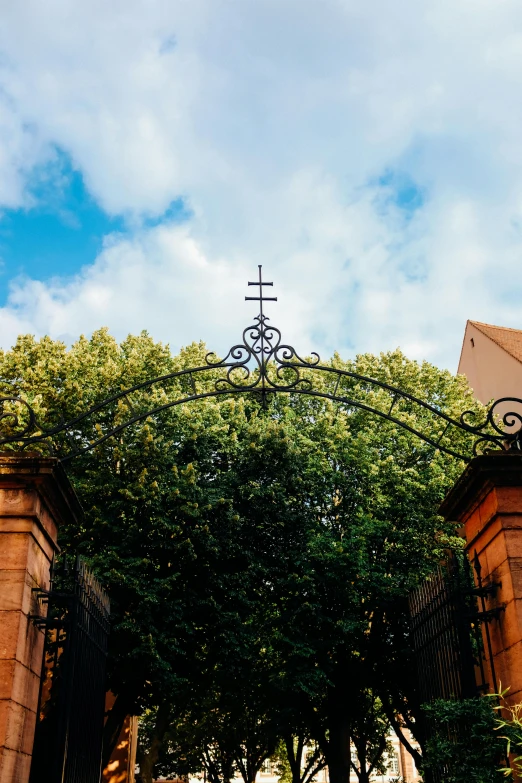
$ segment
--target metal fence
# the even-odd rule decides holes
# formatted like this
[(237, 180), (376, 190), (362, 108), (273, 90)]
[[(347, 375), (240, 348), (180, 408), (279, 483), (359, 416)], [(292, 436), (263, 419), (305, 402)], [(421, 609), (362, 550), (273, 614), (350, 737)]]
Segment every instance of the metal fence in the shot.
[(59, 568), (54, 568), (50, 590), (37, 592), (40, 601), (49, 605), (46, 617), (34, 617), (33, 621), (46, 632), (38, 715), (32, 761), (30, 783), (100, 783), (105, 693), (105, 670), (109, 629), (110, 606), (108, 597), (81, 558), (76, 558), (71, 568), (64, 558)]
[(409, 600), (411, 624), (411, 635), (416, 666), (420, 703), (428, 703), (436, 699), (462, 699), (476, 696), (480, 690), (486, 688), (481, 642), (480, 621), (470, 567), (466, 556), (462, 553), (450, 553), (446, 561), (422, 584), (413, 591)]
[[(495, 686), (494, 669), (490, 669), (493, 682), (486, 682), (485, 661), (482, 641), (481, 622), (487, 622), (487, 613), (478, 611), (477, 598), (484, 599), (484, 592), (478, 571), (478, 588), (474, 584), (472, 572), (467, 556), (462, 552), (449, 552), (445, 562), (422, 584), (413, 591), (409, 598), (411, 638), (416, 669), (416, 679), (420, 704), (428, 704), (438, 699), (459, 700), (475, 697)], [(426, 783), (445, 783), (448, 771), (441, 767), (425, 770), (424, 776)], [(447, 728), (447, 740), (454, 743), (466, 728), (456, 724)], [(422, 733), (426, 738), (434, 732), (426, 716), (419, 716), (423, 722)]]

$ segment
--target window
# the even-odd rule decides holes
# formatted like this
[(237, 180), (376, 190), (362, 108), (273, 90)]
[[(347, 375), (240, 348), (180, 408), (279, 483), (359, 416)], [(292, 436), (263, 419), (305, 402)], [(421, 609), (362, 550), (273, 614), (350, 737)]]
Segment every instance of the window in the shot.
[(388, 771), (392, 774), (397, 774), (400, 772), (399, 765), (399, 759), (397, 753), (393, 752), (388, 755)]
[(264, 760), (260, 770), (262, 775), (272, 775), (273, 773), (272, 767), (272, 763), (270, 758)]

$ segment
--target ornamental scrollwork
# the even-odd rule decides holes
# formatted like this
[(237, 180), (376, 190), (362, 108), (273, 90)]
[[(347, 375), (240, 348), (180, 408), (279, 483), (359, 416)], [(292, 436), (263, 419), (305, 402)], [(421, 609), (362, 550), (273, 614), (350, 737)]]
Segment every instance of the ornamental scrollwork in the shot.
[[(254, 390), (263, 392), (290, 391), (299, 387), (301, 390), (312, 389), (312, 380), (301, 377), (300, 369), (313, 368), (319, 364), (320, 356), (314, 352), (311, 359), (303, 360), (291, 345), (282, 344), (281, 331), (276, 327), (268, 324), (269, 319), (262, 312), (254, 319), (255, 323), (243, 330), (243, 342), (233, 346), (223, 359), (219, 359), (213, 352), (206, 355), (206, 362), (210, 368), (226, 368), (226, 376), (215, 380), (215, 390), (232, 389), (238, 391)], [(290, 375), (290, 380), (284, 377)]]
[(33, 442), (42, 444), (47, 452), (53, 449), (48, 438), (54, 433), (41, 424), (35, 411), (28, 401), (21, 397), (13, 395), (0, 396), (0, 449), (3, 444), (15, 443), (20, 444), (20, 450), (24, 450)]
[[(478, 437), (473, 446), (473, 455), (477, 456), (495, 447), (499, 450), (515, 452), (522, 451), (522, 399), (514, 397), (503, 397), (493, 402), (488, 409), (484, 420), (479, 425), (473, 425), (472, 420), (475, 416), (474, 411), (466, 411), (461, 414), (460, 421), (462, 428)], [(506, 405), (518, 406), (518, 410), (504, 410)]]
[[(274, 284), (262, 280), (262, 269), (260, 265), (258, 280), (247, 285), (259, 287), (259, 296), (244, 297), (248, 301), (259, 301), (259, 313), (243, 331), (241, 341), (231, 347), (222, 359), (212, 352), (207, 354), (203, 366), (187, 368), (142, 382), (130, 388), (115, 393), (67, 421), (61, 420), (51, 426), (44, 426), (32, 405), (26, 400), (16, 395), (11, 384), (0, 380), (0, 448), (44, 450), (54, 452), (64, 462), (89, 451), (133, 425), (177, 405), (205, 398), (223, 395), (252, 393), (259, 396), (264, 406), (271, 395), (282, 393), (302, 394), (332, 400), (347, 410), (360, 409), (407, 430), (430, 446), (456, 458), (468, 461), (471, 455), (461, 453), (444, 439), (450, 427), (475, 437), (472, 452), (473, 456), (493, 450), (522, 452), (522, 399), (508, 397), (497, 400), (488, 409), (485, 419), (476, 425), (474, 411), (465, 411), (457, 420), (431, 404), (382, 381), (329, 365), (321, 365), (319, 354), (304, 358), (290, 345), (283, 342), (280, 329), (270, 324), (263, 307), (266, 301), (277, 301), (276, 297), (264, 296), (264, 289)], [(401, 403), (418, 406), (442, 424), (442, 432), (422, 432), (400, 414)], [(179, 394), (171, 396), (165, 395), (160, 402), (152, 393), (138, 410), (130, 402), (134, 394), (158, 388), (170, 381), (178, 381)], [(374, 391), (388, 400), (388, 407), (377, 408)], [(318, 373), (329, 382), (314, 386), (313, 377)], [(197, 378), (208, 378), (204, 388), (197, 389)], [(506, 413), (506, 406), (514, 408)]]

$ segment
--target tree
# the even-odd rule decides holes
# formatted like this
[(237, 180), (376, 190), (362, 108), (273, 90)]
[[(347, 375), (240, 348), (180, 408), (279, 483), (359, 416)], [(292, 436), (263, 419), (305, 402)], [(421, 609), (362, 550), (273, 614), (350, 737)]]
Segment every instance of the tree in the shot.
[(279, 741), (274, 757), (280, 783), (312, 783), (319, 771), (326, 766), (326, 761), (318, 745), (302, 734), (297, 736), (286, 735), (284, 739)]
[[(210, 682), (219, 714), (236, 716), (236, 761), (248, 783), (265, 756), (273, 752), (278, 736), (302, 736), (314, 740), (328, 762), (331, 783), (347, 783), (350, 771), (350, 737), (356, 734), (363, 746), (360, 694), (377, 693), (385, 706), (386, 689), (376, 679), (379, 646), (389, 633), (393, 609), (436, 563), (454, 527), (437, 516), (437, 507), (463, 466), (389, 420), (377, 420), (358, 408), (297, 392), (271, 396), (265, 409), (254, 396), (223, 396), (169, 409), (129, 428), (70, 463), (70, 474), (87, 513), (80, 529), (66, 526), (59, 533), (62, 548), (85, 554), (110, 590), (114, 626), (110, 644), (109, 683), (117, 698), (106, 723), (106, 757), (112, 747), (126, 714), (165, 704), (170, 714), (197, 681)], [(1, 380), (29, 400), (46, 423), (69, 419), (113, 393), (152, 377), (203, 362), (204, 346), (194, 344), (175, 357), (145, 334), (128, 338), (120, 346), (103, 330), (67, 349), (59, 342), (21, 337), (13, 350), (0, 355)], [(480, 410), (463, 378), (408, 360), (398, 351), (376, 357), (364, 355), (349, 363), (334, 355), (330, 366), (360, 373), (395, 385), (456, 417), (465, 409)], [(185, 381), (165, 381), (128, 395), (99, 412), (103, 422), (123, 423), (131, 412), (168, 401)], [(462, 449), (470, 439), (464, 432), (447, 431), (432, 413), (402, 398), (395, 401), (394, 414), (407, 424), (444, 438), (447, 444)], [(390, 394), (343, 376), (337, 391), (352, 399), (362, 399), (385, 412), (390, 406)], [(90, 438), (97, 426), (81, 423), (72, 439)], [(335, 378), (315, 380), (319, 392), (334, 392)], [(211, 391), (211, 374), (198, 388)], [(253, 692), (245, 672), (256, 672)]]

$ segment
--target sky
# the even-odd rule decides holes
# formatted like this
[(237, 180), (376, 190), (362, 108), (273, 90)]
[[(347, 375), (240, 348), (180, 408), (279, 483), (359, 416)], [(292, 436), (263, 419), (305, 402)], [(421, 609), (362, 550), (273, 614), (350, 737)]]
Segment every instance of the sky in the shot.
[(325, 358), (336, 349), (345, 357), (400, 348), (411, 358), (427, 360), (456, 371), (466, 318), (522, 329), (522, 4), (515, 0), (237, 0), (0, 0), (0, 345), (7, 349), (19, 334), (51, 335), (68, 343), (104, 325), (119, 339), (145, 329), (175, 349), (200, 338), (221, 354), (237, 341), (256, 313), (255, 303), (243, 301), (260, 263), (279, 301), (266, 306), (269, 317), (301, 355), (316, 350)]

